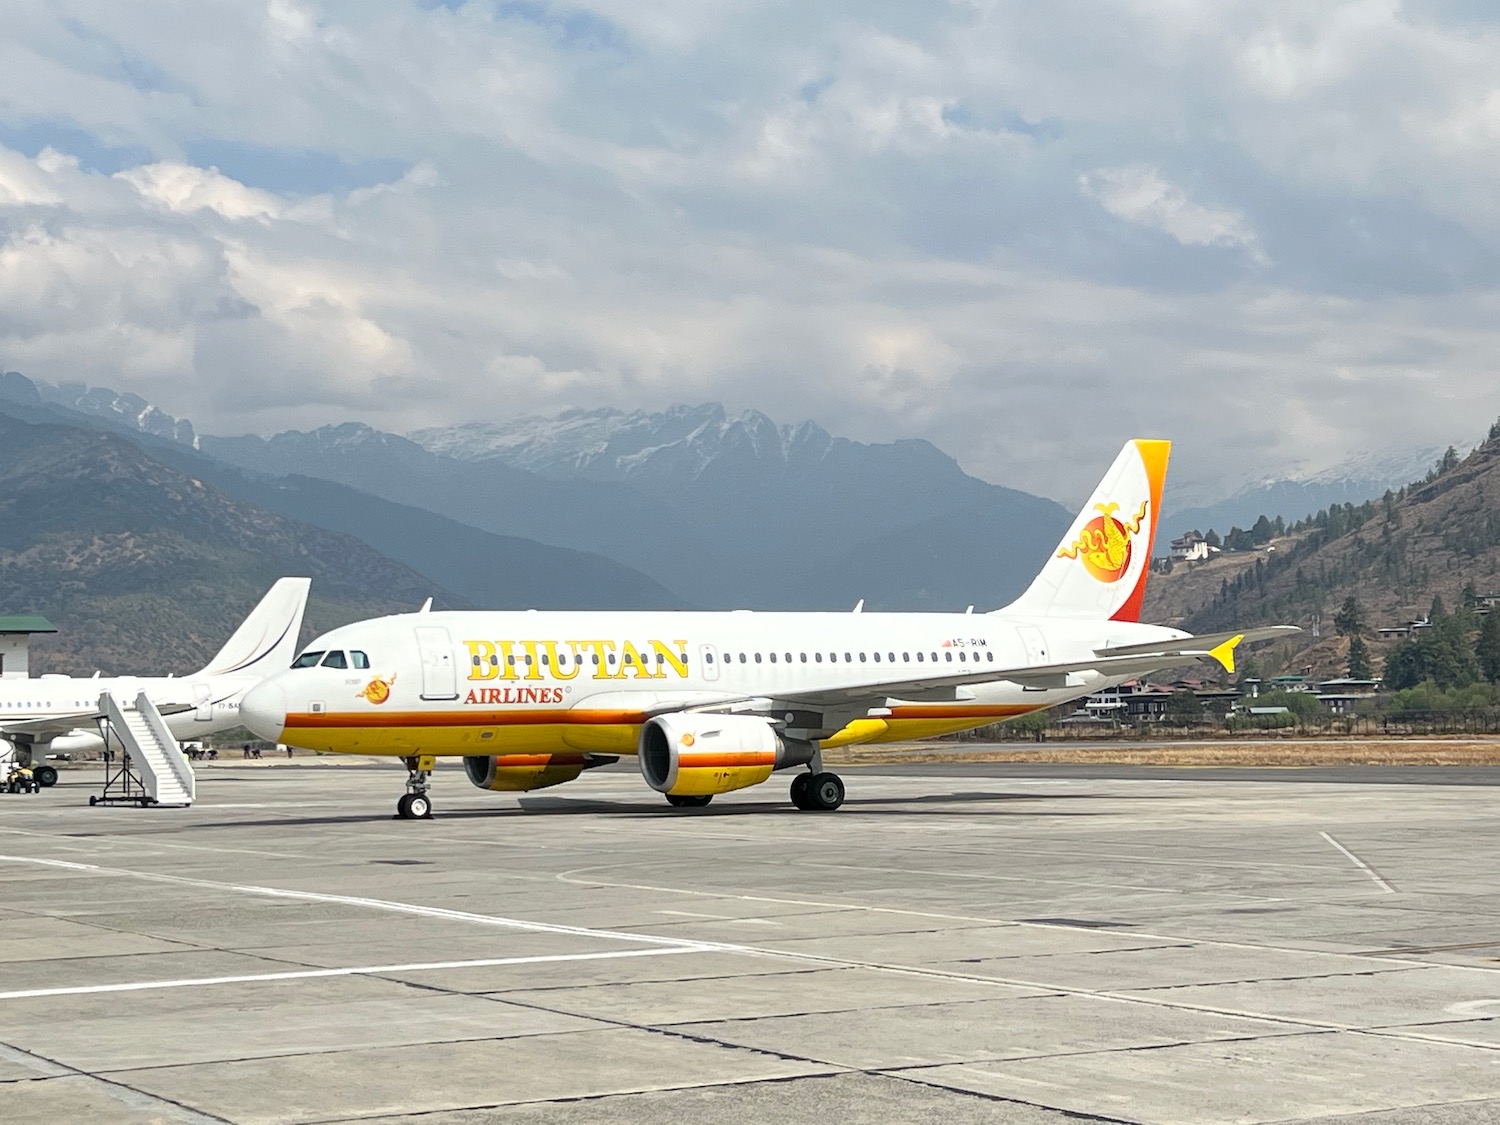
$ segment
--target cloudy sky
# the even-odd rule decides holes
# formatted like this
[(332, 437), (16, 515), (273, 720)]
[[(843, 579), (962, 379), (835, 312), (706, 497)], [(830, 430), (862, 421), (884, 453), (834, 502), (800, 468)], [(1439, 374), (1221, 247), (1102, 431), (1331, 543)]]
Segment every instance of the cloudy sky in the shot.
[(590, 405), (638, 407), (716, 400), (868, 440), (928, 436), (979, 476), (1062, 497), (1079, 492), (1134, 432), (1177, 439), (1176, 476), (1205, 486), (1332, 464), (1355, 452), (1475, 440), (1500, 411), (1500, 17), (1490, 0), (1052, 0), (828, 0), (243, 1), (8, 0), (0, 54), (0, 368), (136, 391), (211, 432), (263, 432), (356, 419), (394, 430)]

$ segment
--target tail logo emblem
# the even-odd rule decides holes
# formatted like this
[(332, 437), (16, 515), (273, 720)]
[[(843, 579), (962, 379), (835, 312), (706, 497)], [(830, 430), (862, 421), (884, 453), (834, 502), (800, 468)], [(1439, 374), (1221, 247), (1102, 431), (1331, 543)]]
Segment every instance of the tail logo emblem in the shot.
[(379, 705), (384, 703), (390, 698), (391, 688), (397, 678), (395, 673), (388, 678), (375, 677), (358, 694), (373, 704)]
[(1147, 505), (1144, 501), (1130, 522), (1123, 522), (1115, 515), (1120, 505), (1112, 503), (1094, 505), (1098, 514), (1083, 527), (1074, 542), (1058, 552), (1057, 558), (1081, 559), (1085, 568), (1092, 577), (1101, 582), (1113, 583), (1125, 576), (1129, 569), (1132, 556), (1132, 539), (1139, 531), (1145, 520)]

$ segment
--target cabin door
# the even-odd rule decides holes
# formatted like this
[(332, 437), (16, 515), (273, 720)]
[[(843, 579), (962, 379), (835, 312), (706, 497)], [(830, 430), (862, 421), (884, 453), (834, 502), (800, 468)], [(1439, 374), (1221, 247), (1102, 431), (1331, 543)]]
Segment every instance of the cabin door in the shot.
[(456, 671), (451, 640), (448, 630), (441, 627), (424, 626), (414, 629), (422, 664), (423, 685), (421, 698), (425, 700), (452, 700), (458, 698)]

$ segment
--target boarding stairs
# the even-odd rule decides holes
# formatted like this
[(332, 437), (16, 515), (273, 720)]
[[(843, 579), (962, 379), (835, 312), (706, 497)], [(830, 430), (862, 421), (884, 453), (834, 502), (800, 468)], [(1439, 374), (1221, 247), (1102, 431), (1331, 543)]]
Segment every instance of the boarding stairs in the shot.
[(107, 751), (119, 752), (119, 764), (112, 761), (113, 754), (106, 753), (106, 780), (103, 794), (90, 797), (90, 805), (125, 803), (147, 805), (190, 807), (196, 796), (195, 776), (183, 751), (155, 705), (143, 690), (132, 700), (121, 701), (107, 690), (100, 695), (99, 706), (104, 718), (102, 725)]

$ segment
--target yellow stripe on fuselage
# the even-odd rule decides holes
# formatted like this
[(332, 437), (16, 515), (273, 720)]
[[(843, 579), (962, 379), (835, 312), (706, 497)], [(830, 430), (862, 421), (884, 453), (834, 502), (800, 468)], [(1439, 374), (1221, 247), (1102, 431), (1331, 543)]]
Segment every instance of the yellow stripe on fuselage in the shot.
[[(394, 712), (377, 715), (289, 714), (282, 740), (296, 746), (336, 753), (400, 756), (431, 755), (546, 754), (577, 751), (617, 754), (635, 754), (645, 716), (639, 713), (574, 709), (539, 709), (520, 712)], [(826, 748), (869, 743), (906, 741), (960, 732), (1028, 713), (1038, 708), (1023, 706), (970, 706), (958, 707), (933, 705), (895, 707), (890, 718), (858, 718), (820, 744)]]

